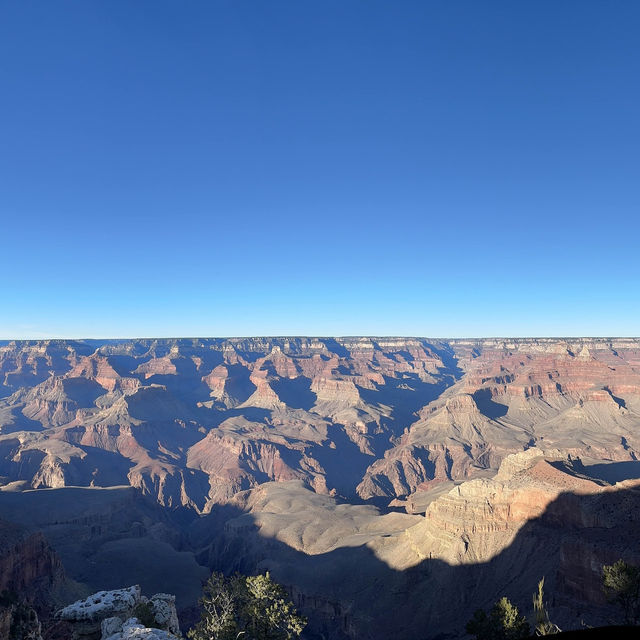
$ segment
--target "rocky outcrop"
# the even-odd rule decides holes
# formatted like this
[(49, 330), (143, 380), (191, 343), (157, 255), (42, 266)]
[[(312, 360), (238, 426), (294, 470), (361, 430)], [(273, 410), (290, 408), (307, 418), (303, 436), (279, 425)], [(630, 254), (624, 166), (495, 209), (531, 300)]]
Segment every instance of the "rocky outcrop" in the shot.
[(142, 624), (135, 617), (127, 620), (123, 623), (117, 618), (112, 618), (104, 621), (107, 625), (103, 624), (103, 628), (101, 640), (175, 640), (178, 636), (166, 631), (154, 628), (146, 627)]
[(29, 605), (23, 601), (10, 602), (11, 599), (5, 595), (0, 597), (0, 637), (11, 640), (15, 638), (17, 640), (42, 640), (42, 626), (38, 618), (37, 612)]
[(60, 560), (41, 533), (37, 532), (31, 532), (24, 528), (0, 520), (0, 592), (7, 592), (15, 594), (20, 598), (25, 598), (30, 604), (41, 605), (48, 602), (50, 592), (64, 580), (64, 573)]
[[(406, 532), (412, 546), (424, 557), (439, 558), (451, 564), (480, 563), (488, 561), (508, 547), (525, 524), (541, 516), (562, 493), (597, 494), (602, 492), (605, 483), (584, 476), (571, 458), (557, 450), (532, 449), (506, 457), (495, 477), (471, 480), (460, 485), (432, 502), (427, 508), (424, 521)], [(564, 513), (561, 520), (567, 524), (576, 519), (574, 514)]]
[(42, 627), (38, 613), (47, 615), (54, 594), (62, 589), (66, 580), (60, 560), (42, 534), (5, 521), (0, 521), (0, 638), (12, 638), (30, 640), (42, 640), (41, 635)]
[[(147, 638), (151, 640), (171, 640), (181, 637), (175, 605), (175, 596), (163, 593), (147, 598), (141, 594), (140, 586), (136, 585), (125, 589), (98, 592), (85, 599), (72, 603), (57, 612), (56, 617), (72, 624), (73, 640), (125, 640), (129, 638)], [(147, 623), (151, 626), (145, 626), (139, 618), (148, 618)]]

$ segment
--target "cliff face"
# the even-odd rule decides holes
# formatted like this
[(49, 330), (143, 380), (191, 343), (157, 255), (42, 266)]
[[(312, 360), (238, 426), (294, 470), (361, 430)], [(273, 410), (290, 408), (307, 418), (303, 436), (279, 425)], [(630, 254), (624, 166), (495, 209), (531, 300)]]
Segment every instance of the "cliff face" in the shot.
[(61, 563), (41, 532), (30, 533), (27, 529), (0, 520), (0, 591), (9, 591), (35, 605), (40, 605), (48, 601), (49, 592), (58, 585), (65, 577)]
[(406, 532), (415, 548), (427, 550), (430, 558), (439, 558), (453, 565), (487, 562), (511, 545), (522, 528), (529, 522), (544, 516), (546, 523), (553, 524), (555, 517), (559, 527), (602, 527), (596, 511), (584, 509), (584, 501), (563, 499), (561, 509), (556, 501), (565, 494), (575, 496), (596, 496), (614, 489), (606, 482), (584, 475), (582, 463), (555, 450), (544, 451), (535, 448), (506, 457), (494, 478), (471, 480), (460, 485), (432, 502), (427, 508), (424, 521)]
[[(419, 417), (386, 454), (369, 468), (358, 489), (361, 496), (403, 496), (432, 487), (434, 483), (473, 477), (479, 468), (497, 468), (504, 456), (535, 445), (562, 450), (575, 455), (608, 460), (634, 460), (639, 448), (640, 384), (640, 342), (631, 339), (537, 340), (511, 340), (451, 341), (457, 365), (463, 372), (458, 381), (419, 411)], [(432, 464), (425, 467), (425, 458)]]
[(7, 482), (20, 481), (33, 488), (132, 485), (168, 507), (186, 506), (202, 514), (236, 494), (265, 482), (299, 479), (318, 492), (366, 498), (403, 498), (441, 483), (472, 478), (497, 467), (504, 456), (537, 444), (598, 459), (631, 460), (640, 453), (640, 341), (629, 339), (435, 341), (399, 338), (261, 338), (249, 339), (12, 342), (0, 346), (0, 472)]
[(33, 533), (24, 528), (4, 521), (0, 521), (0, 638), (23, 638), (31, 640), (41, 640), (41, 624), (37, 612), (46, 616), (49, 612), (53, 593), (62, 587), (65, 577), (61, 562), (42, 534), (38, 532)]

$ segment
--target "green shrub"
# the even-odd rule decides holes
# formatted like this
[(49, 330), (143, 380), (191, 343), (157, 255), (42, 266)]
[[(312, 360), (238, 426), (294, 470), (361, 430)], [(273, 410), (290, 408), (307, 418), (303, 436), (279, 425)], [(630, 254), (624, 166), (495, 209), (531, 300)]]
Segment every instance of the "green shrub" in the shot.
[(201, 619), (195, 627), (187, 633), (190, 640), (235, 640), (239, 638), (250, 638), (254, 640), (290, 640), (299, 636), (306, 623), (306, 619), (298, 615), (282, 586), (272, 581), (269, 574), (247, 577), (239, 574), (227, 579), (223, 574), (214, 572), (206, 583), (200, 603), (202, 608)]
[(518, 640), (522, 638), (527, 638), (530, 634), (530, 626), (524, 617), (520, 615), (518, 609), (504, 596), (494, 605), (488, 614), (482, 609), (476, 610), (472, 619), (466, 624), (466, 632), (475, 636), (477, 640)]
[(618, 604), (622, 609), (625, 623), (631, 625), (640, 623), (640, 568), (629, 564), (620, 559), (612, 565), (605, 565), (602, 572), (603, 588), (610, 602)]

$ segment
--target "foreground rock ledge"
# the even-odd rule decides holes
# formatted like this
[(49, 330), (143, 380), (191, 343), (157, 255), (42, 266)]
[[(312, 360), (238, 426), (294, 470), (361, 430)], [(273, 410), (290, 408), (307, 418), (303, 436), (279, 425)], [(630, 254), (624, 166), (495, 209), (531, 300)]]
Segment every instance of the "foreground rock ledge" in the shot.
[[(56, 617), (72, 624), (72, 640), (127, 640), (135, 638), (149, 640), (173, 640), (182, 638), (176, 611), (174, 595), (159, 593), (148, 598), (142, 595), (139, 584), (128, 588), (98, 592), (83, 600), (77, 601), (56, 612)], [(154, 619), (154, 627), (145, 627), (136, 616), (136, 607), (147, 604)]]

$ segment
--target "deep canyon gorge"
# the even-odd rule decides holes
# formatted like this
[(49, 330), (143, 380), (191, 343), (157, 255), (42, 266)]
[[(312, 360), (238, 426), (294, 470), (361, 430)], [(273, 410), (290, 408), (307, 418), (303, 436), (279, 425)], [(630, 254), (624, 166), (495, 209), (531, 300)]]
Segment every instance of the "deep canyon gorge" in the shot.
[[(606, 621), (609, 611), (600, 587), (601, 566), (622, 557), (639, 565), (640, 451), (640, 340), (628, 338), (457, 339), (353, 338), (275, 338), (4, 341), (0, 343), (0, 510), (4, 588), (31, 594), (37, 606), (97, 590), (140, 584), (147, 593), (172, 592), (185, 625), (194, 619), (201, 586), (211, 570), (270, 571), (309, 618), (306, 638), (439, 638), (464, 636), (464, 623), (476, 607), (487, 607), (504, 594), (526, 610), (538, 580), (545, 576), (553, 616), (568, 629)], [(28, 570), (22, 576), (12, 569), (16, 556)]]

